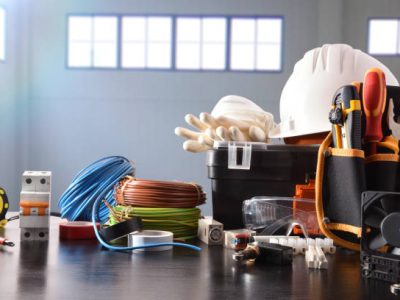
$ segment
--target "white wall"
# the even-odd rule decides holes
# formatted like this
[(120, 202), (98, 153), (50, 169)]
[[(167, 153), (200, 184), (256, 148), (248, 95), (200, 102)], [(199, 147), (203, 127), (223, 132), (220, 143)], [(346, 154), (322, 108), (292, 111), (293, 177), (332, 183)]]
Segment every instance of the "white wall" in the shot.
[[(368, 23), (368, 19), (372, 17), (378, 18), (383, 17), (387, 17), (400, 18), (400, 1), (396, 0), (381, 0), (377, 1), (371, 0), (353, 0), (349, 1), (344, 1), (344, 9), (343, 14), (346, 21), (344, 23), (344, 29), (343, 33), (344, 41), (351, 42), (353, 46), (367, 51), (368, 35), (367, 25)], [(392, 57), (376, 56), (380, 61), (387, 65), (397, 78), (400, 78), (400, 61), (399, 57)]]
[[(219, 98), (228, 94), (238, 94), (248, 97), (272, 113), (279, 119), (279, 101), (281, 89), (289, 76), (296, 61), (301, 58), (305, 51), (327, 42), (345, 42), (366, 51), (367, 15), (399, 15), (399, 5), (397, 0), (374, 1), (354, 0), (202, 0), (67, 0), (0, 0), (9, 3), (15, 15), (11, 32), (16, 33), (10, 46), (15, 52), (13, 59), (5, 65), (0, 65), (0, 96), (6, 100), (1, 100), (0, 136), (11, 142), (0, 148), (0, 181), (15, 197), (20, 187), (21, 172), (25, 169), (53, 170), (53, 211), (59, 197), (79, 169), (96, 159), (108, 155), (123, 155), (136, 162), (137, 176), (144, 178), (196, 181), (209, 192), (210, 188), (205, 161), (205, 154), (193, 154), (184, 152), (181, 147), (182, 140), (174, 135), (174, 127), (184, 125), (183, 117), (187, 113), (197, 114), (203, 111), (210, 111)], [(278, 74), (189, 72), (121, 71), (69, 70), (65, 68), (66, 48), (66, 17), (67, 13), (132, 13), (276, 15), (284, 15), (284, 49), (283, 72)], [(391, 67), (396, 75), (400, 75), (399, 58), (381, 59)], [(202, 209), (206, 215), (211, 213), (211, 197)], [(11, 207), (17, 208), (18, 198)]]
[[(102, 156), (116, 154), (123, 155), (135, 161), (137, 168), (137, 176), (144, 178), (196, 181), (210, 191), (210, 184), (205, 163), (205, 154), (193, 154), (184, 152), (181, 147), (182, 140), (174, 135), (174, 127), (185, 124), (183, 118), (186, 113), (198, 114), (203, 111), (210, 111), (219, 98), (228, 94), (239, 94), (250, 98), (278, 116), (278, 107), (280, 91), (291, 72), (292, 67), (305, 51), (317, 45), (316, 25), (317, 20), (316, 1), (298, 0), (294, 6), (291, 0), (276, 1), (218, 0), (195, 1), (181, 0), (167, 1), (163, 0), (141, 1), (105, 0), (69, 1), (35, 0), (30, 2), (31, 21), (28, 26), (31, 44), (30, 59), (32, 72), (29, 102), (30, 122), (27, 127), (29, 139), (28, 161), (30, 169), (48, 169), (53, 171), (54, 204), (75, 173), (90, 162)], [(185, 14), (246, 14), (285, 15), (284, 61), (283, 72), (278, 74), (255, 74), (243, 73), (124, 71), (67, 70), (65, 66), (66, 14), (71, 13), (162, 13)], [(206, 215), (211, 213), (211, 197), (204, 209)]]
[(19, 191), (19, 174), (22, 168), (23, 163), (21, 159), (22, 154), (22, 150), (19, 143), (19, 131), (22, 127), (20, 122), (25, 114), (24, 97), (19, 97), (23, 94), (24, 86), (20, 80), (21, 72), (18, 60), (20, 56), (18, 34), (20, 30), (19, 17), (21, 12), (18, 8), (18, 4), (14, 1), (1, 0), (0, 5), (6, 9), (6, 60), (0, 63), (0, 186), (4, 188), (8, 195), (12, 208), (16, 208), (15, 203), (18, 203), (19, 199), (18, 195)]

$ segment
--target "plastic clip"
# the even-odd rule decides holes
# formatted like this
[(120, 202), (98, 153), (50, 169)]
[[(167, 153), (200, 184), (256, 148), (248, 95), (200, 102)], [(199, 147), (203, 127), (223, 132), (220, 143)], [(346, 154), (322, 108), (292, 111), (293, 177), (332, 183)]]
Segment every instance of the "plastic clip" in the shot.
[[(229, 142), (228, 147), (228, 169), (235, 169), (250, 170), (252, 147), (251, 143), (241, 142)], [(238, 149), (242, 149), (242, 159), (241, 163), (238, 163)]]

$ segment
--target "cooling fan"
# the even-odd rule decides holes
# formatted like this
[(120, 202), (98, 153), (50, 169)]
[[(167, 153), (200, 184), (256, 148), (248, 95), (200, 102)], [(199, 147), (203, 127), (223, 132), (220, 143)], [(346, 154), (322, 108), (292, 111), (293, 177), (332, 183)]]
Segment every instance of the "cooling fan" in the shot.
[(400, 193), (367, 191), (362, 194), (362, 226), (361, 249), (362, 273), (364, 277), (381, 279), (392, 282), (398, 282), (400, 279)]

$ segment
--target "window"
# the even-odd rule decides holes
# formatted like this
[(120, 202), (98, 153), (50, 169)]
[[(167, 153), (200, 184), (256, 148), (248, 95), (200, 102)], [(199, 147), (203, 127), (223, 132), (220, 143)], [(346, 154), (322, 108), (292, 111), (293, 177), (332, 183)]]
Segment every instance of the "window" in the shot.
[(400, 19), (370, 19), (369, 22), (369, 32), (368, 51), (370, 54), (383, 55), (395, 55), (400, 54)]
[(5, 9), (1, 7), (0, 8), (0, 61), (4, 61), (5, 59), (5, 52), (6, 42), (6, 31), (5, 33), (6, 25), (6, 16)]
[(87, 67), (110, 68), (115, 68), (117, 65), (117, 32), (118, 24), (117, 17), (103, 16), (88, 17), (84, 16), (74, 16), (69, 17), (68, 34), (69, 47), (68, 50), (68, 67)]
[(171, 61), (172, 53), (171, 49), (172, 39), (172, 17), (122, 17), (122, 68), (171, 68), (172, 63)]
[(177, 20), (176, 56), (176, 69), (198, 69), (221, 70), (226, 69), (226, 19), (222, 18), (202, 17), (204, 18), (180, 17)]
[(231, 23), (231, 48), (230, 65), (232, 70), (270, 70), (275, 71), (281, 69), (281, 52), (282, 30), (282, 18), (232, 18)]
[(134, 15), (74, 15), (68, 17), (68, 39), (67, 66), (73, 68), (87, 68), (189, 70), (238, 71), (279, 71), (282, 67), (282, 37), (283, 17), (277, 17), (185, 16), (159, 15), (150, 16)]

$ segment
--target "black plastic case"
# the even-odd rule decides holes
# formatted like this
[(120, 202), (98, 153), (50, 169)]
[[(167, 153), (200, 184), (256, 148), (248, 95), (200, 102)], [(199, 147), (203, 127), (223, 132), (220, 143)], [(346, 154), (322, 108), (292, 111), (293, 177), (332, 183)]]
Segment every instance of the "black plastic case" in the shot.
[(289, 145), (269, 145), (262, 143), (254, 143), (223, 142), (215, 144), (214, 149), (208, 151), (207, 157), (208, 176), (211, 180), (212, 190), (213, 218), (224, 224), (224, 229), (232, 229), (243, 228), (242, 213), (242, 202), (255, 196), (295, 196), (295, 184), (305, 184), (309, 178), (314, 178), (316, 170), (318, 149), (318, 145), (303, 146)]

